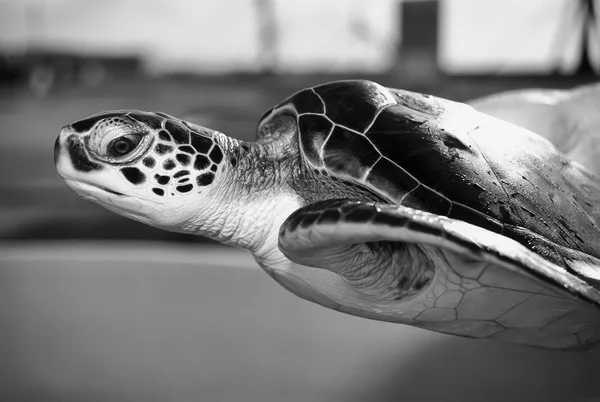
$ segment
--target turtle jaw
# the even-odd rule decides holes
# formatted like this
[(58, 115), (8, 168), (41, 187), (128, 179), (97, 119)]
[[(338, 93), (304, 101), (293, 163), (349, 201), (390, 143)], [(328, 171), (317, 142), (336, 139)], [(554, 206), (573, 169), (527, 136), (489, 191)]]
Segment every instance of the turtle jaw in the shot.
[(78, 194), (85, 198), (90, 198), (88, 194), (96, 194), (104, 196), (119, 197), (127, 197), (125, 194), (112, 190), (100, 185), (78, 181), (67, 178), (65, 178), (66, 184), (74, 191)]
[[(98, 185), (66, 178), (65, 182), (72, 190), (86, 200), (91, 201), (119, 215), (142, 223), (151, 226), (160, 228), (169, 231), (182, 232), (179, 228), (181, 220), (192, 215), (189, 208), (185, 204), (179, 203), (174, 203), (173, 199), (168, 206), (166, 201), (162, 203), (147, 199), (115, 192)], [(173, 211), (179, 211), (182, 216), (177, 216)]]

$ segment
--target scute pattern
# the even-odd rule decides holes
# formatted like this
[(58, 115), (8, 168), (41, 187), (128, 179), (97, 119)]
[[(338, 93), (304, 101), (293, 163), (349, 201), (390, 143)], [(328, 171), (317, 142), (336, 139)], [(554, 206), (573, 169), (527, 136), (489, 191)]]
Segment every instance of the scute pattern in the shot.
[(199, 134), (193, 133), (191, 140), (191, 144), (197, 153), (204, 154), (208, 154), (209, 151), (213, 144), (212, 139)]
[(325, 105), (322, 100), (313, 89), (308, 89), (301, 91), (292, 97), (291, 102), (295, 107), (296, 110), (300, 110), (304, 113), (310, 113), (321, 114), (325, 113)]
[(377, 189), (387, 197), (396, 200), (400, 200), (408, 193), (418, 188), (420, 184), (415, 178), (405, 172), (398, 166), (387, 158), (381, 157), (371, 168), (365, 179), (366, 183)]
[(325, 113), (329, 119), (337, 124), (358, 132), (363, 133), (373, 121), (380, 109), (393, 103), (391, 96), (380, 86), (372, 82), (362, 81), (358, 81), (351, 84), (344, 82), (332, 83), (319, 86), (314, 88), (315, 93), (320, 97), (325, 105)]
[(449, 199), (425, 186), (419, 185), (418, 187), (404, 195), (401, 199), (401, 204), (416, 209), (423, 209), (435, 213), (446, 216), (452, 213), (452, 210), (457, 207)]
[(170, 134), (173, 138), (176, 144), (181, 145), (189, 144), (190, 138), (190, 130), (182, 124), (170, 119), (165, 121), (165, 128)]
[[(320, 155), (324, 143), (334, 128), (334, 124), (328, 119), (325, 116), (313, 114), (304, 114), (299, 116), (298, 120), (298, 124), (301, 135), (299, 136), (301, 146), (305, 156), (313, 165), (319, 167), (324, 164)], [(302, 135), (302, 133), (312, 133), (309, 135)]]
[[(600, 216), (600, 181), (563, 158), (544, 140), (509, 126), (505, 131), (497, 120), (490, 121), (466, 106), (430, 96), (384, 88), (374, 83), (362, 81), (346, 81), (322, 85), (311, 89), (320, 98), (316, 100), (308, 90), (300, 92), (276, 107), (266, 119), (272, 119), (278, 110), (295, 110), (297, 115), (300, 148), (309, 167), (367, 188), (382, 196), (390, 202), (408, 206), (465, 221), (511, 238), (589, 281), (600, 276), (600, 267), (591, 273), (580, 267), (581, 256), (571, 253), (572, 260), (563, 257), (568, 250), (580, 250), (598, 260), (600, 251), (596, 245), (600, 243), (600, 223), (594, 217)], [(314, 113), (322, 104), (324, 113)]]
[[(336, 126), (323, 147), (324, 165), (330, 170), (337, 173), (344, 173), (357, 178), (362, 178), (381, 156), (370, 141), (363, 136), (353, 132), (340, 126)], [(355, 152), (355, 150), (360, 148), (361, 152)]]

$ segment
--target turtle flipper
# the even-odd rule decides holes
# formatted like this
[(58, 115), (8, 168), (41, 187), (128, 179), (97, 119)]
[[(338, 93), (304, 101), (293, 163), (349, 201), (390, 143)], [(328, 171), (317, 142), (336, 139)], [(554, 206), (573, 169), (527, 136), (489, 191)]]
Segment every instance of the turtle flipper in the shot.
[[(295, 263), (321, 269), (313, 270), (316, 281), (311, 291), (319, 292), (335, 306), (328, 305), (298, 290), (297, 284), (289, 286), (285, 280), (279, 282), (297, 294), (340, 311), (355, 315), (387, 321), (404, 323), (436, 331), (471, 337), (494, 339), (549, 348), (566, 349), (584, 348), (600, 340), (600, 292), (562, 268), (544, 259), (513, 240), (474, 225), (402, 206), (366, 203), (347, 200), (330, 200), (309, 205), (292, 214), (282, 226), (278, 245), (285, 256)], [(336, 290), (328, 293), (328, 287), (318, 283), (325, 280), (317, 273), (323, 270), (333, 272), (343, 280), (329, 285)], [(355, 302), (350, 305), (336, 297), (341, 283), (356, 293)], [(302, 273), (302, 281), (311, 284), (310, 274)], [(294, 276), (293, 268), (288, 274), (290, 278)]]

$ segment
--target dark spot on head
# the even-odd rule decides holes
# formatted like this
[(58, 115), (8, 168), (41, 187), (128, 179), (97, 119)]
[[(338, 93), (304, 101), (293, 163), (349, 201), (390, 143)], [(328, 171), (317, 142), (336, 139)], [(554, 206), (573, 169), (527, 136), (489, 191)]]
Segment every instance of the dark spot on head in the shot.
[(160, 132), (159, 130), (158, 136), (160, 140), (171, 142), (172, 141), (171, 137), (166, 131), (162, 130)]
[(163, 155), (173, 150), (173, 147), (172, 147), (168, 145), (161, 144), (157, 144), (155, 147), (155, 152), (160, 155)]
[(210, 152), (209, 156), (212, 161), (217, 164), (221, 162), (223, 158), (223, 154), (222, 151), (219, 146), (215, 145), (212, 151)]
[(207, 168), (210, 164), (210, 161), (207, 156), (203, 155), (196, 155), (196, 157), (194, 163), (194, 168), (197, 170), (203, 170)]
[(192, 133), (191, 140), (191, 144), (197, 152), (204, 154), (207, 154), (213, 144), (213, 140), (195, 133)]
[(157, 182), (162, 185), (165, 185), (169, 183), (170, 179), (170, 177), (169, 176), (156, 174), (154, 177)]
[(204, 186), (209, 185), (213, 182), (215, 176), (214, 173), (208, 172), (198, 176), (196, 180), (198, 185), (200, 186)]
[(190, 172), (187, 170), (183, 170), (176, 172), (173, 176), (174, 178), (178, 178), (187, 175), (189, 175)]
[(242, 144), (241, 146), (242, 150), (248, 152), (250, 149), (249, 145), (245, 144)]
[(163, 164), (163, 168), (166, 170), (171, 170), (175, 168), (176, 166), (175, 161), (171, 159), (166, 159)]
[(102, 166), (91, 161), (90, 160), (85, 153), (83, 145), (80, 139), (77, 135), (72, 135), (67, 138), (66, 142), (66, 146), (69, 153), (70, 159), (74, 169), (83, 172), (89, 172), (94, 170), (98, 170), (102, 169)]
[(153, 188), (152, 191), (156, 194), (160, 196), (163, 196), (164, 194), (164, 190), (159, 188)]
[(196, 152), (194, 148), (188, 145), (185, 145), (181, 146), (177, 149), (181, 152), (183, 152), (191, 154), (195, 154)]
[(234, 167), (238, 166), (237, 165), (237, 159), (235, 157), (231, 157), (230, 160), (230, 164)]
[(153, 168), (155, 166), (156, 162), (154, 158), (150, 157), (145, 157), (142, 162), (143, 162), (144, 165), (149, 168)]
[(182, 165), (186, 166), (190, 164), (191, 157), (189, 155), (185, 154), (177, 154), (176, 157), (177, 161), (179, 161)]
[(173, 120), (168, 120), (165, 124), (165, 129), (170, 133), (174, 140), (178, 144), (189, 144), (190, 136), (190, 131), (186, 127), (179, 123)]
[(178, 183), (185, 183), (189, 181), (191, 179), (188, 177), (184, 177), (186, 178), (183, 178), (179, 180), (178, 179)]
[(125, 167), (121, 169), (120, 170), (122, 174), (123, 174), (125, 178), (133, 184), (140, 184), (144, 182), (145, 180), (145, 176), (138, 168), (132, 167)]
[(214, 165), (211, 165), (210, 169), (212, 172), (216, 172), (218, 169), (218, 165), (212, 164)]
[(193, 185), (191, 184), (187, 184), (185, 185), (177, 186), (176, 189), (181, 193), (186, 193), (192, 190), (193, 189)]

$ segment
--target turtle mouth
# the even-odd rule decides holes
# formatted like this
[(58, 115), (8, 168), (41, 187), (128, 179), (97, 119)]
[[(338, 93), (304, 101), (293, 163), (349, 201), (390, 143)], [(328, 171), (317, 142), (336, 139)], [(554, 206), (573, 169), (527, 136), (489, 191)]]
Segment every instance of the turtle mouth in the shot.
[(124, 196), (124, 194), (115, 191), (102, 186), (92, 185), (97, 188), (113, 195), (120, 196)]
[(125, 194), (115, 191), (101, 185), (67, 179), (67, 184), (73, 187), (77, 187), (87, 192), (93, 193), (99, 191), (115, 196), (123, 197)]

